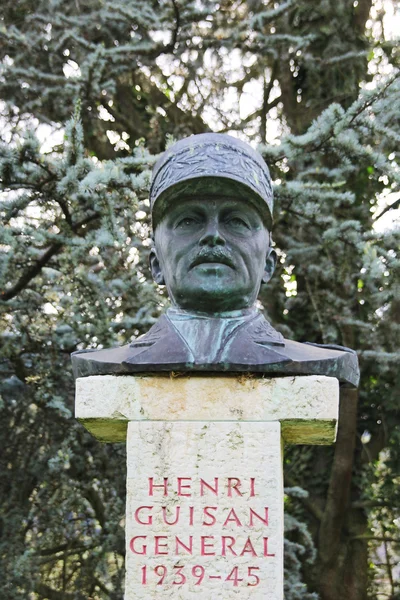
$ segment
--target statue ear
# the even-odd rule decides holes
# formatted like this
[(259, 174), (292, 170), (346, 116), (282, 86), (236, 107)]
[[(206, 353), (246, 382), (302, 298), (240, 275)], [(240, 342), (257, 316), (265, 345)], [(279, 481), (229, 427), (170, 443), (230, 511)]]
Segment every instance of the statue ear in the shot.
[(263, 277), (262, 278), (262, 283), (265, 283), (264, 284), (269, 282), (275, 270), (275, 268), (277, 260), (277, 256), (276, 251), (272, 248), (270, 247), (267, 254)]
[(154, 280), (158, 285), (165, 285), (164, 278), (161, 269), (160, 263), (156, 253), (156, 251), (153, 247), (150, 251), (149, 260), (151, 272)]

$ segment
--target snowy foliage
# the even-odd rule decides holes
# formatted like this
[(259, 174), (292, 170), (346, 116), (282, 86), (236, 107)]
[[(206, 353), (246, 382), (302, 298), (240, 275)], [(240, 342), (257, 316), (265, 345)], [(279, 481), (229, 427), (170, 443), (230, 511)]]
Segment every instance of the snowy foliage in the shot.
[[(151, 282), (148, 259), (151, 237), (148, 193), (150, 170), (158, 155), (173, 138), (209, 130), (228, 131), (259, 145), (274, 179), (276, 201), (274, 239), (280, 260), (274, 278), (260, 293), (264, 314), (288, 337), (301, 341), (341, 344), (356, 349), (361, 362), (362, 382), (356, 415), (357, 395), (343, 389), (341, 430), (336, 448), (290, 447), (286, 449), (286, 535), (285, 600), (337, 600), (382, 600), (400, 593), (394, 565), (399, 555), (399, 506), (400, 422), (399, 417), (400, 277), (398, 211), (400, 204), (398, 149), (400, 134), (400, 92), (396, 43), (384, 35), (379, 2), (301, 2), (259, 0), (143, 1), (113, 0), (17, 2), (6, 0), (2, 8), (0, 58), (0, 108), (3, 127), (0, 143), (0, 326), (2, 330), (0, 409), (2, 518), (0, 522), (0, 588), (5, 599), (121, 600), (123, 585), (124, 448), (97, 444), (73, 419), (73, 387), (69, 356), (71, 350), (123, 344), (149, 329), (168, 303), (164, 290)], [(43, 143), (43, 130), (54, 134), (53, 144)]]

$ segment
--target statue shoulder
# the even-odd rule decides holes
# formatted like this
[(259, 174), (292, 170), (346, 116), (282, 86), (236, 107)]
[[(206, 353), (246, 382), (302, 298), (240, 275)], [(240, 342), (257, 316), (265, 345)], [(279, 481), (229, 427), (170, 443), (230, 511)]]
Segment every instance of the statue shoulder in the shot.
[(150, 351), (161, 346), (165, 354), (167, 342), (168, 344), (171, 334), (171, 324), (168, 318), (163, 314), (146, 333), (133, 340), (130, 344), (118, 347), (103, 349), (88, 349), (76, 351), (71, 354), (72, 365), (75, 378), (91, 376), (92, 375), (123, 374), (139, 370), (139, 367), (132, 366), (143, 364), (145, 368), (151, 370), (152, 364), (151, 359), (141, 360), (138, 356), (142, 357), (146, 351)]
[(342, 384), (354, 387), (358, 387), (360, 375), (357, 353), (352, 349), (342, 346), (334, 344), (321, 344), (306, 342), (297, 342), (285, 339), (285, 353), (293, 362), (289, 368), (294, 371), (300, 374), (316, 374), (336, 377)]
[(340, 351), (344, 352), (348, 352), (354, 355), (357, 355), (356, 351), (350, 348), (339, 345), (333, 344), (320, 344), (309, 342), (304, 342), (305, 345), (308, 345), (324, 349), (328, 349)]

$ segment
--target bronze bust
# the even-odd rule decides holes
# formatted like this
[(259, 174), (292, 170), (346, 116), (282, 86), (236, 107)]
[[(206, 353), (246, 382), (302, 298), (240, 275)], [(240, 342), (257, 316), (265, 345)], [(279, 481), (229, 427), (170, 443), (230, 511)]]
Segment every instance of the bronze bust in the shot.
[(75, 376), (168, 371), (191, 372), (249, 372), (273, 375), (302, 375), (321, 374), (338, 378), (342, 384), (357, 386), (359, 378), (358, 361), (354, 351), (337, 346), (321, 346), (287, 340), (269, 324), (255, 306), (261, 283), (268, 283), (274, 271), (276, 256), (271, 244), (273, 197), (269, 171), (262, 157), (246, 143), (224, 134), (200, 134), (179, 141), (164, 153), (154, 167), (150, 195), (155, 244), (150, 257), (152, 274), (157, 284), (166, 285), (172, 306), (146, 334), (123, 347), (96, 351), (80, 351), (72, 355)]

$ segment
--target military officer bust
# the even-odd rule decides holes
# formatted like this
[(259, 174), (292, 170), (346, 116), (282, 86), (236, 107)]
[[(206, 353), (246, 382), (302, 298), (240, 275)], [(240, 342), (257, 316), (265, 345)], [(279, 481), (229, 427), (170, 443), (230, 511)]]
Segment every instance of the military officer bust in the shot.
[(150, 258), (152, 274), (156, 283), (166, 286), (172, 305), (147, 333), (125, 346), (106, 350), (77, 352), (72, 355), (75, 376), (167, 371), (249, 372), (273, 375), (321, 374), (336, 377), (344, 384), (357, 386), (359, 376), (357, 356), (350, 349), (334, 346), (320, 346), (287, 340), (273, 328), (255, 306), (261, 284), (269, 281), (274, 271), (276, 256), (271, 244), (273, 197), (269, 171), (262, 157), (244, 142), (223, 134), (200, 134), (179, 141), (162, 155), (154, 168), (150, 196), (154, 236), (154, 245)]

